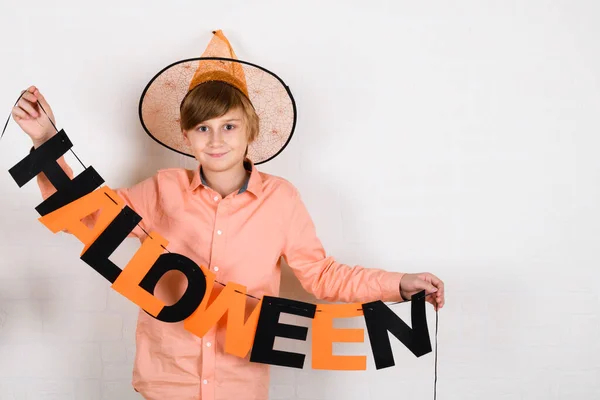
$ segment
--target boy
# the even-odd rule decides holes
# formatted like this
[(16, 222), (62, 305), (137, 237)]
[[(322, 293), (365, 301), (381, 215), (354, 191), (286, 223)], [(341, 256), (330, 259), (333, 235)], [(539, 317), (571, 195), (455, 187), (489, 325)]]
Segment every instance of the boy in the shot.
[[(260, 71), (238, 62), (222, 32), (218, 31), (203, 56), (226, 55), (222, 60), (200, 59), (197, 64), (181, 63), (175, 75), (164, 69), (145, 91), (140, 109), (144, 127), (153, 138), (173, 150), (195, 157), (199, 166), (193, 170), (175, 168), (158, 171), (155, 175), (131, 187), (116, 190), (125, 203), (142, 217), (140, 227), (131, 233), (143, 241), (146, 232), (156, 231), (169, 240), (169, 250), (186, 256), (211, 270), (220, 282), (236, 282), (246, 286), (248, 293), (258, 297), (266, 295), (277, 296), (279, 291), (280, 263), (284, 258), (305, 289), (319, 299), (338, 302), (401, 301), (422, 290), (435, 294), (426, 298), (438, 309), (444, 306), (444, 284), (431, 273), (408, 274), (341, 264), (326, 254), (316, 234), (315, 228), (296, 188), (283, 178), (259, 172), (255, 164), (276, 156), (289, 140), (290, 132), (282, 132), (291, 117), (285, 112), (296, 109), (275, 104), (277, 118), (269, 119), (269, 107), (255, 107), (261, 103), (260, 90), (253, 88), (253, 80)], [(185, 330), (182, 323), (169, 324), (157, 320), (140, 309), (136, 335), (136, 354), (132, 386), (147, 399), (268, 399), (268, 366), (224, 353), (225, 329), (220, 322), (201, 339)], [(56, 133), (47, 118), (54, 120), (52, 110), (38, 89), (32, 85), (24, 94), (13, 110), (12, 116), (37, 148)], [(156, 286), (155, 295), (168, 304), (174, 303), (185, 290), (186, 279), (175, 272), (166, 274)], [(184, 82), (185, 94), (182, 99), (164, 93), (165, 88), (175, 88), (179, 84), (171, 78), (180, 75), (188, 70), (190, 79)], [(55, 189), (41, 173), (37, 178), (43, 197), (48, 198)], [(174, 106), (157, 100), (172, 98), (179, 112), (178, 119), (171, 118)], [(72, 179), (74, 173), (62, 158), (59, 163)], [(275, 147), (269, 134), (276, 134), (282, 138)], [(37, 101), (44, 107), (48, 117), (41, 114)], [(153, 83), (160, 84), (161, 90), (153, 92)], [(172, 127), (176, 121), (178, 132)], [(93, 215), (87, 221), (93, 223)]]

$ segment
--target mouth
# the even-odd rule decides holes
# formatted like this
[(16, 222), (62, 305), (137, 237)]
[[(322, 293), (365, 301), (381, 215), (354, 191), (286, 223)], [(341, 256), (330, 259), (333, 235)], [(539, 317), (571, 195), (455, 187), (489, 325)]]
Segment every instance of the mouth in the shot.
[(227, 152), (224, 152), (220, 153), (205, 153), (211, 158), (220, 158), (227, 154)]

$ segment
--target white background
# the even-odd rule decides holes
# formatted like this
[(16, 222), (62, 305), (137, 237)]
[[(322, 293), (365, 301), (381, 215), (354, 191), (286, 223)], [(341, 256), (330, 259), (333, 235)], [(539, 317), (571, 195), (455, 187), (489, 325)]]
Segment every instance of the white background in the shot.
[[(447, 305), (440, 313), (438, 398), (442, 400), (491, 399), (598, 399), (600, 365), (598, 299), (600, 216), (599, 108), (600, 104), (599, 3), (594, 1), (317, 1), (93, 1), (22, 2), (3, 1), (0, 10), (0, 109), (5, 119), (22, 89), (36, 84), (53, 107), (59, 126), (69, 134), (82, 161), (96, 168), (112, 188), (130, 185), (165, 167), (194, 165), (154, 143), (142, 130), (137, 113), (139, 95), (153, 75), (171, 62), (201, 55), (214, 29), (223, 29), (241, 59), (257, 63), (278, 74), (290, 86), (298, 105), (298, 126), (292, 142), (279, 157), (259, 169), (290, 179), (301, 191), (327, 250), (342, 262), (409, 272), (432, 271), (446, 281)], [(53, 234), (36, 220), (40, 196), (34, 181), (19, 190), (7, 171), (29, 152), (30, 142), (11, 119), (6, 136), (0, 141), (0, 325), (0, 399), (139, 399), (130, 387), (136, 307), (110, 289), (107, 282), (77, 258), (83, 246), (73, 237)], [(311, 370), (309, 355), (304, 371), (273, 367), (271, 400), (432, 399), (433, 390), (433, 352), (418, 359), (393, 339), (396, 367), (376, 371), (366, 337), (366, 343), (335, 345), (338, 353), (368, 355), (368, 371), (340, 372)], [(286, 273), (282, 297), (311, 300)], [(112, 258), (122, 266), (138, 245), (131, 240)], [(435, 313), (429, 307), (428, 320), (433, 335)], [(310, 343), (297, 343), (297, 350), (310, 353)], [(358, 318), (338, 325), (365, 326)], [(393, 309), (407, 318), (406, 304)], [(78, 173), (75, 159), (68, 160)]]

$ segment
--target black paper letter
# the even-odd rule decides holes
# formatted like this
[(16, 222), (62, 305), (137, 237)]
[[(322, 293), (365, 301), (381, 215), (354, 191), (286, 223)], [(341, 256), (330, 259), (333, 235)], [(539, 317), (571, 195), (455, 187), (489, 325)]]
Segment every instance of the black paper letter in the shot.
[(186, 290), (178, 302), (172, 305), (163, 307), (162, 311), (155, 318), (164, 322), (178, 322), (183, 320), (190, 316), (197, 308), (200, 304), (206, 292), (206, 278), (200, 267), (192, 260), (180, 254), (174, 253), (167, 253), (160, 256), (145, 276), (140, 283), (141, 287), (153, 295), (157, 283), (164, 274), (172, 270), (177, 270), (181, 272), (186, 276), (188, 283)]
[(104, 183), (103, 178), (90, 166), (72, 180), (68, 176), (56, 161), (71, 148), (72, 144), (65, 132), (61, 130), (53, 137), (36, 149), (10, 169), (9, 172), (20, 188), (40, 174), (44, 173), (57, 191), (35, 208), (39, 214), (43, 216), (62, 207), (67, 204), (88, 194)]
[(279, 323), (279, 318), (281, 313), (285, 313), (297, 315), (310, 318), (314, 318), (316, 310), (316, 305), (283, 298), (264, 296), (250, 359), (251, 362), (263, 363), (273, 365), (277, 365), (302, 369), (304, 364), (305, 354), (286, 352), (273, 349), (276, 336), (286, 338), (305, 341), (307, 337), (308, 329), (309, 328)]
[(380, 369), (390, 367), (395, 365), (394, 359), (388, 334), (388, 330), (407, 347), (415, 356), (419, 357), (432, 351), (429, 335), (426, 317), (425, 302), (425, 292), (423, 291), (412, 296), (411, 303), (411, 319), (412, 329), (389, 308), (381, 301), (366, 303), (362, 306), (365, 320), (376, 366), (376, 369)]
[(81, 256), (81, 259), (112, 283), (117, 279), (122, 270), (109, 259), (111, 255), (133, 230), (142, 219), (138, 214), (126, 205), (115, 218)]

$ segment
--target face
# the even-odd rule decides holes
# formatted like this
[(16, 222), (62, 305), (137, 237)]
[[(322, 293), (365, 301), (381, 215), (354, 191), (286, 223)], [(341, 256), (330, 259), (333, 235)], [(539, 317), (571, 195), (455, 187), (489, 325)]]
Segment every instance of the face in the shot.
[(202, 164), (203, 169), (218, 172), (226, 171), (243, 164), (245, 152), (248, 144), (248, 136), (243, 111), (240, 109), (232, 109), (223, 116), (202, 122), (192, 129), (183, 132), (186, 142), (192, 149), (196, 159)]

